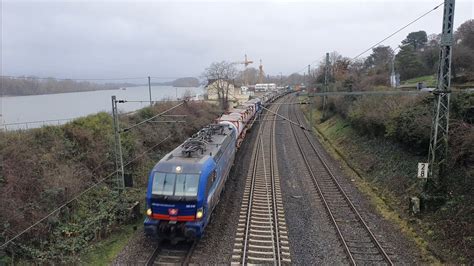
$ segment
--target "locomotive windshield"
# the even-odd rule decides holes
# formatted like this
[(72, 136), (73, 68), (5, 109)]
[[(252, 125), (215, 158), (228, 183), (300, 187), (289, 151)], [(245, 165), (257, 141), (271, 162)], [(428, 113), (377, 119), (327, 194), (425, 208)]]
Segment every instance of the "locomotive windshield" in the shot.
[(199, 179), (199, 175), (193, 174), (183, 174), (167, 173), (163, 173), (155, 172), (153, 179), (152, 194), (157, 195), (167, 196), (188, 197), (193, 197), (197, 196)]

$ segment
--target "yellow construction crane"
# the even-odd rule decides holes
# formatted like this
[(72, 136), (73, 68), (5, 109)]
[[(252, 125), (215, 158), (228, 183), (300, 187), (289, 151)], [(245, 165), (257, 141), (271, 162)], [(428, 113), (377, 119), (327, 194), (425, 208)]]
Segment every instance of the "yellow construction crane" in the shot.
[(247, 76), (247, 67), (248, 65), (253, 63), (253, 61), (247, 59), (247, 55), (245, 53), (245, 56), (244, 61), (232, 62), (234, 64), (243, 64), (245, 68), (244, 69), (243, 75), (244, 81), (244, 85), (248, 85)]
[(245, 69), (248, 65), (253, 63), (253, 61), (252, 60), (248, 60), (247, 57), (246, 53), (245, 56), (245, 60), (243, 61), (233, 62), (233, 64), (243, 64), (245, 67)]

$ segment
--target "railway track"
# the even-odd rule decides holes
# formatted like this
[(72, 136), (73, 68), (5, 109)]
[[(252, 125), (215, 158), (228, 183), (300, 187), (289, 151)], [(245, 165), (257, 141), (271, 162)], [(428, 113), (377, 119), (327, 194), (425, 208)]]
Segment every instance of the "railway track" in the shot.
[(157, 246), (153, 252), (148, 258), (145, 264), (146, 266), (155, 265), (188, 265), (197, 243), (197, 241), (190, 243), (182, 243), (174, 245), (170, 243), (166, 243), (162, 241), (157, 244)]
[[(276, 118), (275, 116), (267, 112), (264, 120), (260, 124), (256, 142), (252, 155), (253, 166), (249, 170), (247, 177), (240, 213), (231, 264), (254, 264), (273, 263), (279, 265), (283, 263), (291, 263), (287, 231), (281, 193), (280, 182), (277, 163), (274, 131), (275, 125), (275, 118), (271, 123), (269, 117)], [(271, 107), (274, 111), (278, 111), (280, 105)]]
[[(309, 174), (317, 190), (331, 222), (334, 226), (348, 258), (349, 262), (354, 265), (361, 264), (382, 264), (393, 265), (392, 261), (356, 208), (321, 155), (321, 151), (313, 143), (310, 135), (311, 134), (297, 126), (290, 124), (291, 130), (296, 142)], [(298, 122), (301, 126), (304, 124), (301, 111), (295, 110), (300, 107), (292, 106), (291, 108), (293, 114), (291, 118)]]

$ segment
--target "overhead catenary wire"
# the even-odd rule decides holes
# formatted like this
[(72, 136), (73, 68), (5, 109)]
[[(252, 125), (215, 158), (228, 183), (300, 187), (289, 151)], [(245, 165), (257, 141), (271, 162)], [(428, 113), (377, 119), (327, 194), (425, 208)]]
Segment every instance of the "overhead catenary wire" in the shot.
[(262, 108), (271, 113), (291, 123), (292, 124), (293, 124), (299, 127), (304, 130), (308, 131), (312, 131), (309, 129), (308, 129), (303, 125), (295, 122), (275, 112), (274, 112), (267, 108), (263, 106), (262, 107)]
[(380, 44), (393, 36), (406, 28), (419, 20), (432, 12), (444, 4), (444, 3), (445, 2), (441, 3), (436, 6), (423, 14), (397, 30), (380, 41), (370, 47), (357, 55), (350, 60), (353, 61)]
[[(428, 11), (424, 13), (408, 23), (387, 36), (373, 45), (363, 51), (357, 55), (350, 59), (350, 61), (354, 61), (355, 60), (364, 54), (377, 46), (392, 37), (398, 33), (416, 22), (422, 18), (426, 16), (437, 9), (442, 5), (444, 4), (444, 2), (437, 5)], [(306, 71), (308, 63), (300, 70), (292, 73), (299, 73), (303, 71)], [(309, 64), (312, 65), (318, 61), (320, 59), (316, 59)]]
[[(45, 216), (34, 223), (10, 239), (3, 243), (0, 247), (1, 250), (6, 247), (10, 243), (36, 226), (41, 223), (54, 214), (59, 211), (85, 194), (114, 175), (118, 171), (115, 170), (86, 189), (76, 195), (72, 198), (61, 205), (49, 213)], [(124, 166), (127, 166), (138, 159), (142, 157), (147, 153), (155, 148), (173, 136), (169, 134), (165, 139), (161, 140), (161, 141), (137, 156), (125, 164)]]
[(162, 112), (147, 119), (143, 120), (142, 121), (135, 124), (129, 127), (123, 129), (121, 132), (126, 132), (138, 126), (148, 122), (155, 118), (160, 116), (178, 107), (183, 105), (186, 102), (184, 101), (179, 104), (172, 107)]
[[(150, 103), (150, 101), (148, 100), (144, 101), (146, 100), (123, 100), (119, 103)], [(180, 101), (175, 101), (163, 100), (159, 100), (157, 101), (152, 101), (152, 103), (159, 103), (166, 102), (164, 103), (171, 102), (182, 102)]]

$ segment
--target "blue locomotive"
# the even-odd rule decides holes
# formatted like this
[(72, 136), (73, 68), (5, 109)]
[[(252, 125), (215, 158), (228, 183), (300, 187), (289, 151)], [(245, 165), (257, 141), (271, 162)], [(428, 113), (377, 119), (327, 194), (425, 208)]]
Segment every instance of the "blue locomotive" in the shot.
[(247, 129), (251, 124), (251, 119), (261, 110), (262, 102), (258, 99), (253, 99), (225, 114), (216, 120), (217, 124), (208, 125), (160, 160), (150, 172), (146, 200), (147, 209), (144, 224), (145, 235), (175, 241), (196, 239), (201, 237), (210, 219), (213, 210), (217, 205), (234, 160), (235, 154), (238, 146), (244, 137)]
[(150, 174), (146, 200), (148, 209), (145, 221), (145, 233), (150, 236), (155, 236), (177, 240), (200, 238), (210, 218), (212, 212), (218, 202), (220, 194), (225, 184), (226, 179), (232, 166), (236, 150), (236, 133), (229, 125), (213, 124), (203, 129), (163, 158), (153, 169)]

